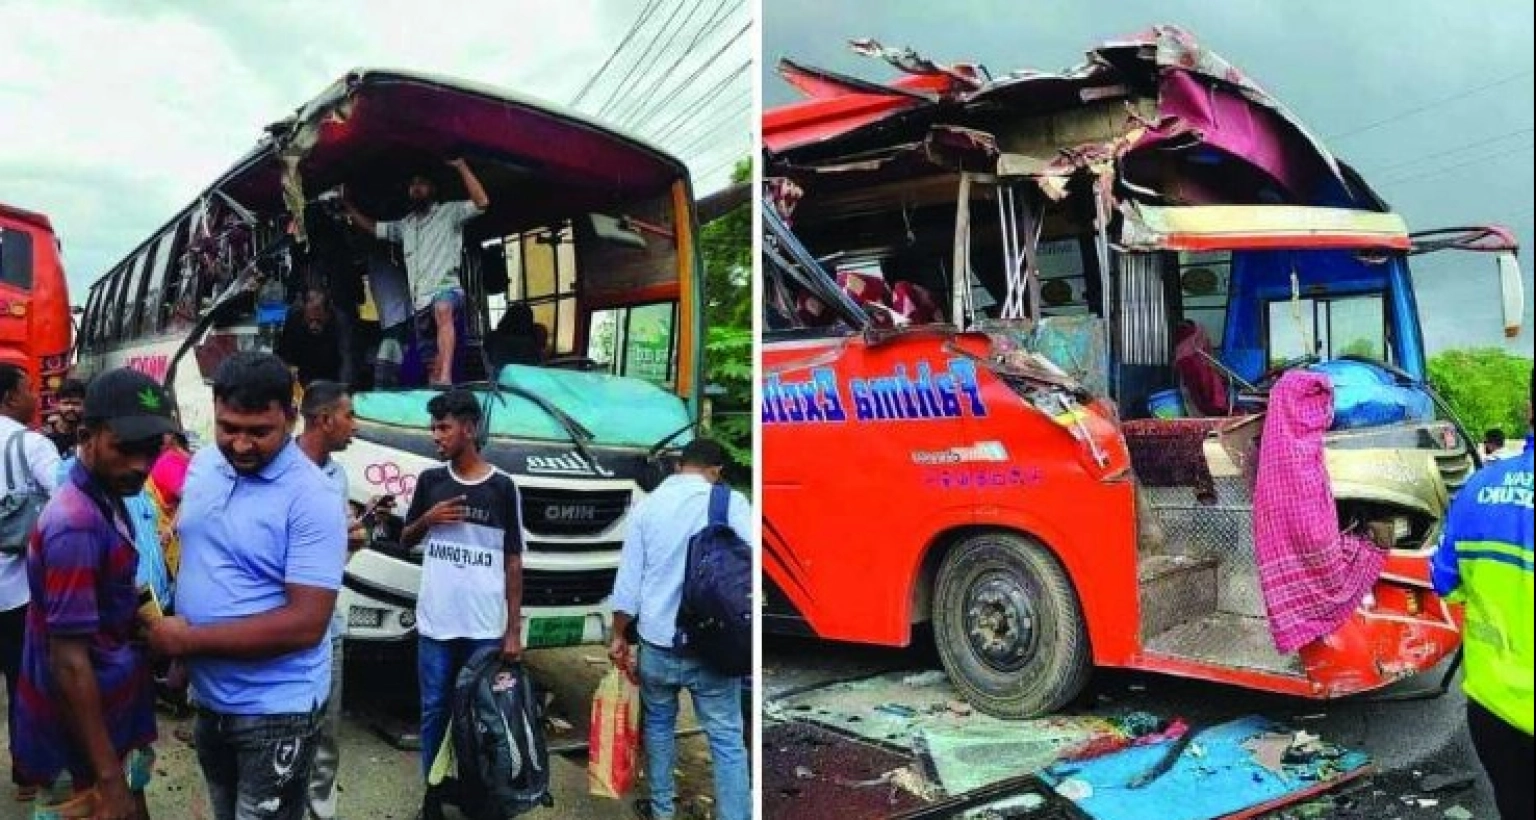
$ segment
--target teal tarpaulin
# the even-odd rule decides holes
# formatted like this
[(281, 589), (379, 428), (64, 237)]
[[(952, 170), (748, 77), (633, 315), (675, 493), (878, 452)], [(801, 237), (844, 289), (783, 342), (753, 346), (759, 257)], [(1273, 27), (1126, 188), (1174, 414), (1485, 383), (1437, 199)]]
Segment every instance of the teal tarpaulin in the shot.
[[(688, 424), (690, 417), (682, 399), (648, 382), (606, 374), (549, 368), (509, 365), (501, 370), (499, 381), (503, 386), (516, 387), (540, 397), (573, 418), (593, 434), (592, 444), (616, 446), (651, 446)], [(567, 441), (571, 438), (558, 421), (532, 401), (503, 391), (497, 400), (486, 389), (479, 393), (489, 413), (492, 436), (559, 441)], [(440, 391), (415, 390), (392, 392), (365, 392), (354, 396), (354, 413), (361, 419), (393, 425), (426, 429), (431, 425), (426, 403)], [(685, 433), (674, 441), (678, 444), (686, 443), (691, 437)]]
[(1199, 733), (1170, 770), (1140, 789), (1128, 785), (1160, 760), (1172, 741), (1120, 751), (1088, 761), (1058, 763), (1041, 775), (1061, 793), (1074, 799), (1080, 808), (1096, 820), (1216, 820), (1263, 805), (1282, 805), (1363, 774), (1370, 760), (1365, 754), (1322, 744), (1322, 752), (1273, 769), (1261, 764), (1248, 742), (1288, 735), (1289, 731), (1262, 717), (1252, 716), (1211, 727)]

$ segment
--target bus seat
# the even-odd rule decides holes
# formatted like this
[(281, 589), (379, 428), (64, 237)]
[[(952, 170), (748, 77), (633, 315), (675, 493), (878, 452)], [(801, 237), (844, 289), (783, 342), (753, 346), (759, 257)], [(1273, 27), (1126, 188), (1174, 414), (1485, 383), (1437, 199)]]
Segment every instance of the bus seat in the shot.
[(929, 290), (912, 282), (900, 281), (894, 287), (891, 300), (891, 306), (895, 311), (915, 324), (929, 324), (943, 321), (943, 314)]
[(1205, 416), (1225, 416), (1231, 413), (1231, 396), (1227, 379), (1211, 361), (1212, 347), (1209, 337), (1201, 326), (1191, 320), (1183, 320), (1175, 330), (1174, 337), (1175, 344), (1173, 365), (1179, 384), (1192, 407), (1187, 408)]
[(837, 285), (855, 301), (861, 303), (870, 303), (890, 307), (890, 291), (884, 279), (877, 275), (867, 274), (845, 269), (836, 272)]

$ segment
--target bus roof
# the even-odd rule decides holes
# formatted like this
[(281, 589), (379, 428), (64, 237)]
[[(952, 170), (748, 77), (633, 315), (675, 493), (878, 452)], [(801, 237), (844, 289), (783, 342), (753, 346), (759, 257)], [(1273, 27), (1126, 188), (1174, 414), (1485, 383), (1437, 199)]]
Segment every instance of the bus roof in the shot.
[(519, 201), (498, 202), (496, 211), (512, 224), (532, 208), (577, 212), (611, 206), (616, 188), (627, 192), (661, 192), (678, 180), (689, 182), (688, 168), (681, 160), (634, 136), (558, 106), (486, 84), (397, 69), (361, 68), (348, 72), (288, 117), (265, 127), (257, 145), (201, 191), (197, 197), (122, 258), (129, 259), (209, 197), (222, 193), (248, 209), (269, 211), (283, 207), (281, 176), (285, 162), (296, 162), (308, 198), (363, 173), (390, 174), (402, 184), (409, 171), (455, 156), (468, 156), (486, 186), (526, 184), (529, 177), (542, 181), (536, 206), (520, 207)]
[(46, 215), (17, 207), (0, 203), (0, 216), (29, 224), (48, 231), (52, 233), (53, 229), (50, 221)]

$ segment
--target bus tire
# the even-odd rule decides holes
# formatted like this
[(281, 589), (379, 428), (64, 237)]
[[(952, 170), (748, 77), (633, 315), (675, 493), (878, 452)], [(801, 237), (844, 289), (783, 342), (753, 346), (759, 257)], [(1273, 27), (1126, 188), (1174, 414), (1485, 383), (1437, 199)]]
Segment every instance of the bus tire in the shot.
[(933, 606), (934, 637), (942, 664), (954, 685), (975, 709), (995, 717), (1012, 719), (1034, 717), (1055, 711), (1072, 701), (1086, 685), (1091, 669), (1091, 654), (1075, 591), (1055, 557), (1036, 540), (1013, 533), (991, 532), (969, 536), (950, 549), (939, 568)]

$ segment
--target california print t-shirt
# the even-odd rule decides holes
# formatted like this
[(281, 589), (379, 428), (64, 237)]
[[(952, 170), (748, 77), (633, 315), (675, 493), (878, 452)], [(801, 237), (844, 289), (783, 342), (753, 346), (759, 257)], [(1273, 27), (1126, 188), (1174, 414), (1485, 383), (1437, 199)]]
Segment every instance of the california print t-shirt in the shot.
[(435, 504), (463, 495), (466, 512), (463, 522), (434, 525), (423, 538), (422, 576), (416, 611), (420, 634), (433, 639), (476, 638), (502, 638), (506, 626), (505, 557), (522, 552), (519, 494), (511, 477), (494, 469), (476, 482), (465, 481), (446, 466), (421, 472), (406, 521), (416, 520)]

